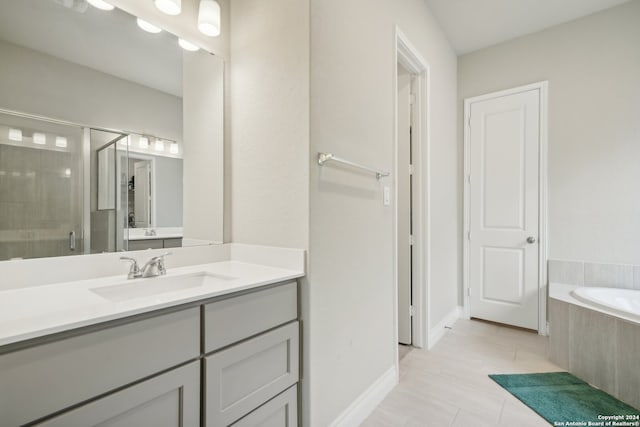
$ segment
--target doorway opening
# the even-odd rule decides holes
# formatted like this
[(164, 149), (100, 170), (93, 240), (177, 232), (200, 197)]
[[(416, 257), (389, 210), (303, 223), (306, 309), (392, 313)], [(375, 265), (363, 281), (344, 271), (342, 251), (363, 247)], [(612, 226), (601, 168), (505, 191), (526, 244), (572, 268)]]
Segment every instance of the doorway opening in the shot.
[[(394, 202), (394, 269), (395, 273), (394, 314), (395, 330), (393, 346), (397, 350), (399, 344), (421, 348), (428, 345), (429, 246), (429, 123), (428, 118), (429, 66), (405, 35), (397, 27), (396, 32), (396, 84), (394, 89), (396, 101), (396, 130), (394, 188), (396, 196)], [(403, 348), (402, 355), (409, 348)]]

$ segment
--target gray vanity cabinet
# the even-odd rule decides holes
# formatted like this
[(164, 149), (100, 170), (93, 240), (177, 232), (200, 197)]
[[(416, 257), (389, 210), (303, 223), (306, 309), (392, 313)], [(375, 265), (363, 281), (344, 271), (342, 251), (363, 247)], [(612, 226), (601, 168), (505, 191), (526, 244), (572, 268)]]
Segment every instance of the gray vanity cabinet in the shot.
[(0, 427), (12, 427), (26, 424), (47, 427), (101, 426), (120, 427), (189, 427), (268, 426), (288, 427), (297, 425), (297, 384), (299, 376), (299, 338), (297, 282), (292, 281), (201, 302), (194, 302), (181, 307), (132, 317), (40, 339), (29, 346), (15, 349), (0, 348)]
[(200, 362), (193, 362), (187, 365), (160, 375), (69, 411), (36, 425), (40, 427), (82, 427), (93, 426), (126, 427), (138, 426), (161, 427), (198, 427), (200, 423)]
[(226, 427), (298, 382), (298, 323), (294, 322), (207, 357), (205, 361), (207, 427)]
[(297, 399), (298, 393), (297, 386), (294, 385), (259, 408), (232, 425), (234, 427), (295, 427), (298, 425), (297, 404)]

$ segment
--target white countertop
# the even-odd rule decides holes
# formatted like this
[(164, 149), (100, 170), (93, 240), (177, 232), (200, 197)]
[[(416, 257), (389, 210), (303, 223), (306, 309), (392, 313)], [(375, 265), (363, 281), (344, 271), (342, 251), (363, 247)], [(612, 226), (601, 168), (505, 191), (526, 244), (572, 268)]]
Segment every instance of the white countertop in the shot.
[[(0, 291), (0, 346), (134, 315), (254, 288), (304, 276), (303, 272), (237, 261), (223, 261), (213, 263), (168, 269), (167, 275), (160, 278), (138, 279), (128, 280), (122, 275)], [(202, 272), (232, 278), (219, 282), (214, 285), (195, 287), (135, 298), (120, 302), (113, 302), (90, 290), (99, 287), (157, 280)]]

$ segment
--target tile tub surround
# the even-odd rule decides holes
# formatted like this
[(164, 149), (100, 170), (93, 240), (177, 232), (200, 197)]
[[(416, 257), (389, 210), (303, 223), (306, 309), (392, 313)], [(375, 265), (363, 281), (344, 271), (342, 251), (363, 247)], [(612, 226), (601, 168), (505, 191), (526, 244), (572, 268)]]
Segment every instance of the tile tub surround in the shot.
[(613, 287), (640, 290), (640, 266), (621, 264), (607, 264), (582, 261), (562, 260), (548, 260), (548, 273), (549, 283), (561, 283), (571, 285), (602, 287)]
[[(24, 261), (19, 268), (12, 264), (10, 272), (14, 277), (1, 275), (4, 262), (0, 264), (0, 278), (19, 282), (20, 271), (31, 279), (27, 286), (16, 287), (0, 291), (0, 345), (12, 344), (29, 339), (165, 308), (213, 297), (250, 289), (304, 276), (304, 250), (229, 244), (215, 248), (215, 254), (204, 248), (198, 248), (205, 253), (195, 254), (191, 248), (179, 256), (177, 261), (187, 265), (178, 266), (169, 264), (166, 277), (207, 273), (233, 279), (210, 287), (195, 287), (118, 302), (113, 302), (98, 296), (90, 289), (122, 283), (135, 283), (126, 279), (127, 267), (117, 259), (122, 254), (108, 254), (95, 258), (91, 256), (67, 258), (65, 265), (71, 264), (77, 266), (72, 275), (54, 274), (36, 284), (28, 269), (37, 269), (42, 273), (42, 263), (58, 272), (60, 259)], [(98, 276), (91, 274), (91, 265), (107, 261), (119, 272)], [(129, 254), (142, 261), (164, 251), (160, 250)], [(62, 280), (52, 280), (51, 276), (67, 278)], [(160, 279), (135, 279), (140, 280), (164, 280)], [(83, 262), (90, 265), (81, 267)]]
[(552, 284), (550, 289), (551, 295), (549, 302), (549, 358), (553, 363), (636, 408), (640, 408), (640, 372), (638, 368), (638, 355), (640, 351), (640, 324), (604, 313), (573, 300), (569, 293), (573, 287)]

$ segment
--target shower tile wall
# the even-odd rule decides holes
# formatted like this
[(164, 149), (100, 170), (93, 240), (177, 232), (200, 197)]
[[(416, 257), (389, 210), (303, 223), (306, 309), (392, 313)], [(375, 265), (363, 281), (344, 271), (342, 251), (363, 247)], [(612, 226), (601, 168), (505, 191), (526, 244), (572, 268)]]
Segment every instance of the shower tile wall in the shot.
[[(82, 231), (77, 210), (78, 199), (81, 195), (77, 177), (72, 176), (79, 173), (75, 153), (0, 144), (0, 260), (15, 258), (29, 258), (70, 254), (68, 235), (74, 229), (79, 237)], [(82, 253), (81, 240), (78, 236), (76, 254)]]
[(617, 264), (607, 264), (578, 261), (552, 260), (548, 260), (548, 279), (550, 283), (559, 283), (583, 286), (604, 287), (612, 287), (634, 289), (640, 290), (640, 266)]

